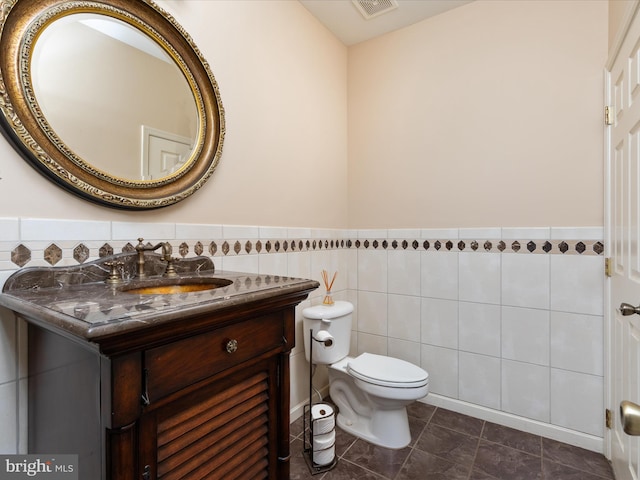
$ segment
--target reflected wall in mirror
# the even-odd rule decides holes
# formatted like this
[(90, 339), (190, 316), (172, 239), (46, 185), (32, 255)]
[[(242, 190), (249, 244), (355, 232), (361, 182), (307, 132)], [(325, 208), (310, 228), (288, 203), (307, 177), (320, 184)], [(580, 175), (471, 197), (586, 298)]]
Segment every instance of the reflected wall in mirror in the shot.
[(41, 172), (66, 188), (90, 200), (113, 207), (136, 209), (158, 208), (180, 201), (198, 190), (212, 173), (220, 158), (224, 133), (224, 114), (217, 85), (208, 65), (187, 33), (165, 12), (149, 0), (105, 0), (86, 2), (55, 0), (0, 0), (0, 49), (7, 54), (0, 59), (0, 79), (4, 82), (1, 123), (3, 134), (25, 158)]
[[(88, 159), (98, 169), (115, 177), (140, 180), (152, 180), (172, 174), (190, 155), (197, 135), (198, 121), (196, 104), (187, 80), (172, 58), (160, 46), (139, 30), (120, 20), (96, 14), (72, 14), (57, 20), (47, 26), (37, 40), (33, 49), (30, 69), (35, 97), (45, 118), (57, 135), (81, 158)], [(168, 143), (164, 149), (145, 149), (141, 147), (164, 133)], [(163, 152), (182, 152), (178, 161), (167, 166)], [(170, 138), (181, 138), (174, 149)], [(148, 127), (157, 131), (154, 136), (148, 136)], [(150, 152), (157, 153), (153, 158), (147, 158)]]

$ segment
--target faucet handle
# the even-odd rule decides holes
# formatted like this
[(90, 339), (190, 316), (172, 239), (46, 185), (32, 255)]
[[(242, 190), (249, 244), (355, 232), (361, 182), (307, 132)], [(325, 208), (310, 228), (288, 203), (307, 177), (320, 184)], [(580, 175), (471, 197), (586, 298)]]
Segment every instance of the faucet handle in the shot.
[(116, 285), (122, 282), (121, 276), (118, 276), (118, 269), (124, 266), (124, 262), (120, 261), (109, 261), (104, 263), (106, 266), (110, 267), (110, 273), (108, 277), (105, 282), (110, 285)]
[(167, 266), (164, 275), (163, 273), (163, 277), (177, 277), (178, 275), (174, 267), (174, 262), (181, 260), (178, 258), (173, 257), (172, 258), (170, 254), (163, 259), (167, 262)]

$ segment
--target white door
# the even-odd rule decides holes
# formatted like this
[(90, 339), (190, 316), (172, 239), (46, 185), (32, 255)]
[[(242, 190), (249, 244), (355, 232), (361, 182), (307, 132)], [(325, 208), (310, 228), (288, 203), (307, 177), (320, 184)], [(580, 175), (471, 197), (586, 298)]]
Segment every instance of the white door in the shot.
[(193, 141), (189, 138), (144, 126), (142, 126), (142, 178), (145, 180), (152, 180), (162, 178), (170, 175), (178, 170), (187, 160), (191, 154)]
[[(636, 15), (631, 22), (626, 36), (617, 55), (609, 67), (607, 86), (612, 126), (607, 128), (607, 243), (608, 255), (611, 259), (611, 279), (608, 283), (607, 328), (608, 352), (608, 396), (607, 403), (612, 415), (612, 423), (607, 437), (616, 480), (640, 479), (640, 437), (627, 435), (622, 429), (620, 407), (622, 401), (640, 402), (640, 314), (623, 315), (620, 306), (624, 303), (640, 306), (640, 16)], [(624, 313), (633, 313), (627, 309)]]

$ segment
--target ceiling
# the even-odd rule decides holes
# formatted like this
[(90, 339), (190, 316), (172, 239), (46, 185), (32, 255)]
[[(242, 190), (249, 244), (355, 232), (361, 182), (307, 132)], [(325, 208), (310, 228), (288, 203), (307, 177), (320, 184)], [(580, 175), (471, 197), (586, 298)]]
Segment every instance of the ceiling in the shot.
[[(298, 0), (343, 43), (349, 46), (410, 25), (425, 19), (469, 3), (474, 0), (396, 0), (399, 7), (366, 20), (351, 0)], [(366, 0), (370, 3), (377, 4), (379, 0)]]

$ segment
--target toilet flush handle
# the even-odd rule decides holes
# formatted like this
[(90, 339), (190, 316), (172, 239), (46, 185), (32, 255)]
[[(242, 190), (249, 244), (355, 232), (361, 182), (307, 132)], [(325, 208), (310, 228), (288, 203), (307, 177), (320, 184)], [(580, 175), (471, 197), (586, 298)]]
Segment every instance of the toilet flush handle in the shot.
[(321, 321), (324, 324), (331, 324), (331, 319), (328, 319), (322, 318)]

